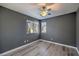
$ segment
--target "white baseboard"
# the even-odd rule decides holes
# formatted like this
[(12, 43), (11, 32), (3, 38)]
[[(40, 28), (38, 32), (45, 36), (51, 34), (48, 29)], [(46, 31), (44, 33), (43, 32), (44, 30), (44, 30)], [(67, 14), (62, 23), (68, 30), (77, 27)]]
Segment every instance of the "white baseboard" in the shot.
[(50, 41), (41, 39), (37, 40), (32, 42), (19, 47), (12, 49), (1, 54), (0, 55), (1, 56), (9, 55), (13, 52), (17, 51), (24, 48), (25, 47), (30, 45), (36, 42), (41, 41), (51, 43), (63, 46), (70, 48), (72, 48), (76, 50), (79, 56), (79, 49), (78, 51), (77, 47), (75, 47), (63, 44)]
[(40, 41), (38, 40), (31, 42), (27, 44), (21, 46), (10, 50), (0, 54), (0, 56), (11, 55), (13, 51), (14, 52), (24, 48), (25, 47), (30, 45), (34, 43)]
[(76, 50), (79, 56), (79, 51), (77, 47)]
[(63, 44), (50, 41), (41, 39), (39, 40), (42, 41), (55, 44), (67, 47), (72, 48), (76, 48), (73, 46)]
[(51, 43), (63, 46), (70, 48), (72, 48), (76, 50), (79, 56), (79, 49), (78, 51), (77, 47), (72, 46), (63, 44), (50, 41), (42, 39), (39, 40), (41, 41)]

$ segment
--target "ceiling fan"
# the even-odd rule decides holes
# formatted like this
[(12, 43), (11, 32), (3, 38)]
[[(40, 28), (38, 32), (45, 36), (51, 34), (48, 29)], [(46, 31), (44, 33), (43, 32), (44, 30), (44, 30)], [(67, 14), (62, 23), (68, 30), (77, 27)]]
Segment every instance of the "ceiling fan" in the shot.
[(46, 15), (51, 15), (52, 14), (51, 11), (55, 11), (54, 12), (58, 10), (60, 10), (61, 6), (61, 4), (59, 3), (36, 3), (35, 5), (34, 3), (34, 8), (37, 8), (38, 7), (40, 11), (39, 15), (43, 17), (48, 16)]
[(40, 9), (40, 16), (44, 16), (42, 17), (49, 15), (50, 15), (52, 14), (48, 12), (52, 10), (51, 6), (55, 5), (53, 4), (55, 3), (41, 3), (40, 5), (39, 3)]

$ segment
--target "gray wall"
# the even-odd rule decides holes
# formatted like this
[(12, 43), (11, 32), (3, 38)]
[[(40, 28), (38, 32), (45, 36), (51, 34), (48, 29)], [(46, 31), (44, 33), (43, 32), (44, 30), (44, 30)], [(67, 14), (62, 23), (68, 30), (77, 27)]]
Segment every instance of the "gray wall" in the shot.
[(1, 48), (0, 53), (1, 53), (9, 50), (20, 46), (25, 44), (24, 41), (27, 40), (30, 42), (31, 42), (38, 39), (39, 35), (40, 34), (26, 34), (26, 28), (27, 30), (26, 23), (27, 25), (26, 20), (28, 18), (30, 20), (36, 21), (36, 19), (22, 14), (16, 12), (3, 7), (0, 7), (0, 50)]
[(43, 33), (41, 34), (41, 38), (47, 40), (55, 42), (69, 45), (74, 46), (76, 46), (76, 42), (75, 44), (76, 40), (76, 33), (75, 29), (76, 25), (75, 26), (76, 22), (76, 13), (70, 13), (72, 14), (67, 14), (55, 17), (49, 19), (43, 20), (41, 21), (46, 21), (47, 23), (47, 33)]
[(39, 20), (39, 39), (41, 39), (41, 20)]
[[(1, 20), (0, 21), (0, 53), (1, 51)], [(1, 15), (0, 18), (1, 19)]]
[(77, 11), (77, 15), (76, 26), (76, 45), (79, 50), (79, 8)]
[[(51, 18), (44, 20), (42, 20), (47, 22), (47, 33), (42, 33), (38, 34), (40, 33), (36, 34), (37, 33), (33, 34), (26, 34), (27, 25), (26, 21), (27, 17), (29, 20), (36, 21), (37, 19), (24, 15), (8, 9), (3, 7), (0, 7), (0, 53), (4, 52), (9, 50), (20, 46), (25, 44), (24, 41), (27, 40), (30, 42), (37, 40), (39, 38), (46, 39), (44, 40), (49, 40), (55, 42), (56, 42), (60, 43), (74, 46), (76, 45), (75, 41), (76, 43), (75, 36), (76, 36), (75, 33), (75, 29), (76, 15), (75, 13), (68, 14), (64, 15)], [(77, 43), (77, 45), (78, 47), (79, 43)], [(39, 26), (40, 28), (41, 29), (41, 25)], [(41, 23), (41, 21), (38, 22)], [(41, 32), (41, 30), (39, 31)], [(78, 35), (77, 37), (79, 37)]]

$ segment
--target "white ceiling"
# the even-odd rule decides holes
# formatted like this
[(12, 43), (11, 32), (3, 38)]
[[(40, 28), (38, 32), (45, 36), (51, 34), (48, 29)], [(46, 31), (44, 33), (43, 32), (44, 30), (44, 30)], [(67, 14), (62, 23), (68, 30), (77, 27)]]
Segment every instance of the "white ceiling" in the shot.
[(19, 12), (23, 14), (28, 15), (35, 18), (40, 19), (44, 19), (57, 16), (69, 13), (74, 12), (78, 9), (79, 5), (78, 3), (57, 3), (53, 5), (52, 10), (51, 12), (50, 10), (51, 15), (48, 15), (44, 17), (40, 16), (40, 8), (38, 4), (34, 3), (0, 3), (1, 6), (8, 8), (15, 11)]

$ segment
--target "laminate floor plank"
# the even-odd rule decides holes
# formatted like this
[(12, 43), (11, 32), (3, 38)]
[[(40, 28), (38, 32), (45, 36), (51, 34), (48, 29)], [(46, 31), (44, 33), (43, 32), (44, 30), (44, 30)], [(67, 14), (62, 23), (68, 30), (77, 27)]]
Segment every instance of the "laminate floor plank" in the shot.
[(44, 42), (40, 41), (42, 42), (37, 42), (30, 45), (21, 50), (17, 51), (10, 56), (75, 56), (76, 55), (77, 57), (78, 53), (76, 52), (77, 51), (71, 48), (66, 47), (55, 44), (46, 42)]

